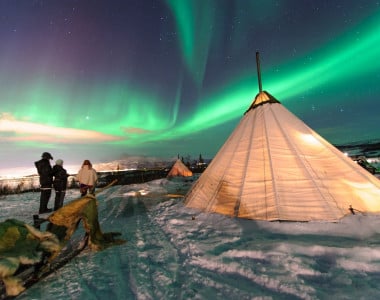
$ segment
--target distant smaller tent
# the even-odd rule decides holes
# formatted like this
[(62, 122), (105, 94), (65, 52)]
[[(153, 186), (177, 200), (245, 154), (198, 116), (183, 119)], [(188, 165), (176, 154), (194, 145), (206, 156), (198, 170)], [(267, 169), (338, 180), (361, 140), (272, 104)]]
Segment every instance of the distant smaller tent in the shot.
[(183, 163), (180, 159), (177, 159), (177, 160), (169, 172), (167, 176), (168, 177), (177, 177), (179, 176), (188, 177), (193, 175), (192, 171), (185, 165)]

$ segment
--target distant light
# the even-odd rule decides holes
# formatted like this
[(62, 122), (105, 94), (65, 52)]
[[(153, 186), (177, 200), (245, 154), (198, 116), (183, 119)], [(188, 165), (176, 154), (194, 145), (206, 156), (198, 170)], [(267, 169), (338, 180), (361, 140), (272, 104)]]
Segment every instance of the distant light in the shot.
[(149, 194), (149, 191), (143, 189), (138, 191), (141, 195), (145, 195)]

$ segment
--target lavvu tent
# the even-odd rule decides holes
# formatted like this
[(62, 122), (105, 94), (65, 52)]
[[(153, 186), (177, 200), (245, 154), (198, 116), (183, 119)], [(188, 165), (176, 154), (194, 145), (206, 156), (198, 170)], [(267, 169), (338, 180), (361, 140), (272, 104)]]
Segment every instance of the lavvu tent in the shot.
[(193, 175), (192, 171), (179, 159), (177, 159), (177, 160), (172, 167), (167, 176), (168, 177), (175, 177), (177, 176), (188, 177)]
[(358, 212), (380, 212), (380, 180), (365, 170), (333, 146), (288, 110), (268, 92), (261, 90), (261, 82), (259, 77), (260, 91), (240, 122), (203, 173), (185, 197), (185, 206), (208, 212), (213, 212), (236, 217), (261, 220), (306, 221), (316, 220), (336, 221), (348, 214)]

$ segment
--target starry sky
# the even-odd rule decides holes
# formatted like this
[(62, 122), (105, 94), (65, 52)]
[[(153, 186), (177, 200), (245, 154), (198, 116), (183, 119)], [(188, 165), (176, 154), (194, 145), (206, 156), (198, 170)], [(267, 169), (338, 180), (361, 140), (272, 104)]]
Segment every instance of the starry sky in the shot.
[(203, 157), (212, 158), (231, 133), (258, 92), (255, 52), (260, 52), (263, 89), (271, 93), (287, 108), (331, 143), (339, 144), (380, 138), (379, 126), (380, 64), (380, 1), (364, 0), (95, 0), (0, 0), (0, 169), (19, 166), (30, 166), (46, 151), (70, 164), (80, 164), (85, 158), (95, 162), (106, 162), (133, 155), (161, 157), (191, 156), (196, 159), (201, 152)]

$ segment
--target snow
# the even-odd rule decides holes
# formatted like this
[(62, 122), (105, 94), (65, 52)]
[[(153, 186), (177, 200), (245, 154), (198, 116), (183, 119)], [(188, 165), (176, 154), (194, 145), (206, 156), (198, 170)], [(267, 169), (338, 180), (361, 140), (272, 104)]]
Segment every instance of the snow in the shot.
[[(86, 250), (58, 271), (33, 286), (17, 298), (19, 299), (214, 299), (378, 299), (380, 295), (380, 215), (350, 215), (336, 223), (313, 222), (307, 223), (263, 222), (232, 218), (223, 215), (203, 213), (184, 207), (183, 196), (194, 182), (187, 180), (173, 180), (161, 179), (146, 183), (111, 187), (98, 195), (99, 207), (99, 221), (104, 232), (117, 231), (122, 233), (122, 237), (128, 240), (126, 244), (112, 247), (100, 252)], [(39, 193), (34, 192), (0, 197), (0, 221), (10, 218), (16, 218), (32, 224), (32, 216), (38, 209)], [(66, 203), (79, 196), (79, 190), (67, 190)]]

